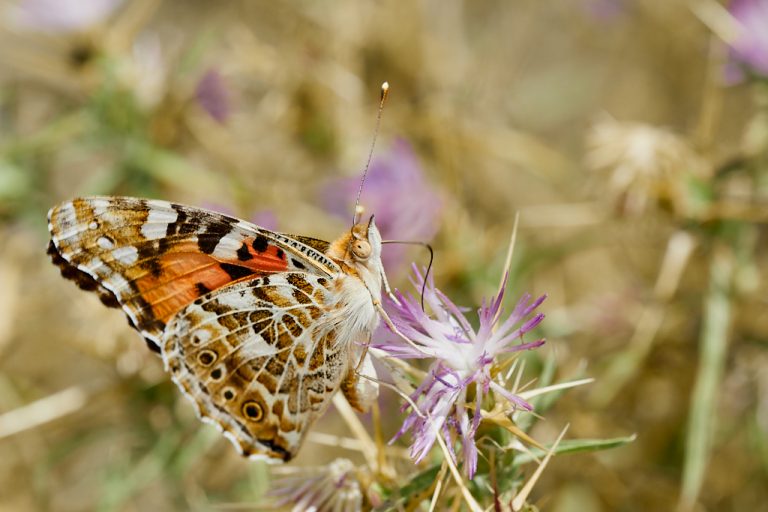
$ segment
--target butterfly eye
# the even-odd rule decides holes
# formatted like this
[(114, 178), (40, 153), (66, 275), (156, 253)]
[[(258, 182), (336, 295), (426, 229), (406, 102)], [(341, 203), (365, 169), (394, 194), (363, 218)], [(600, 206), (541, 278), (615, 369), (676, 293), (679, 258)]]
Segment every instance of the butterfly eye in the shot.
[(371, 252), (371, 248), (370, 244), (366, 241), (362, 240), (356, 240), (352, 245), (352, 252), (355, 258), (359, 260), (366, 260), (370, 256)]

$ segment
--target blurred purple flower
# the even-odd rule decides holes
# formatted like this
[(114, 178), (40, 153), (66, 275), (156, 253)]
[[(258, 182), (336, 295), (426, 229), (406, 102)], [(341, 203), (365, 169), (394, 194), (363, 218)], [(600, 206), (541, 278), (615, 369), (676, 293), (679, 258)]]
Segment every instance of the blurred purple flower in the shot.
[(733, 0), (729, 8), (730, 12), (740, 25), (740, 31), (735, 40), (730, 44), (732, 59), (738, 64), (763, 77), (768, 77), (768, 0)]
[(212, 68), (205, 72), (198, 82), (196, 87), (195, 94), (196, 99), (199, 104), (213, 119), (222, 124), (226, 122), (230, 115), (231, 111), (231, 97), (230, 92), (225, 80), (217, 69)]
[[(412, 431), (411, 457), (417, 462), (424, 458), (432, 447), (438, 433), (442, 433), (447, 445), (452, 447), (456, 438), (461, 440), (466, 474), (472, 479), (477, 467), (477, 450), (474, 439), (481, 418), (480, 411), (484, 396), (491, 390), (505, 398), (515, 407), (531, 410), (531, 406), (521, 398), (506, 389), (492, 377), (491, 369), (499, 356), (541, 346), (544, 340), (515, 344), (528, 332), (535, 328), (545, 317), (540, 312), (528, 318), (547, 296), (542, 296), (532, 302), (529, 294), (524, 295), (507, 318), (502, 322), (502, 302), (506, 285), (506, 277), (498, 294), (482, 304), (478, 311), (479, 326), (476, 331), (468, 321), (463, 311), (438, 289), (430, 277), (424, 292), (424, 302), (431, 316), (422, 309), (421, 302), (411, 294), (396, 293), (397, 302), (388, 300), (387, 309), (396, 328), (417, 346), (409, 345), (398, 338), (371, 345), (395, 357), (404, 359), (434, 357), (427, 377), (410, 397), (419, 409), (409, 414), (393, 441), (408, 431)], [(472, 418), (468, 414), (467, 391), (470, 384), (476, 384)], [(413, 286), (420, 290), (425, 279), (414, 265)]]
[(260, 210), (251, 216), (251, 222), (255, 224), (260, 227), (270, 230), (274, 231), (278, 230), (278, 220), (275, 214), (270, 210)]
[(627, 10), (626, 0), (588, 0), (584, 6), (585, 10), (590, 17), (597, 21), (605, 23), (613, 22), (625, 14)]
[(106, 19), (119, 7), (123, 0), (24, 0), (10, 12), (11, 19), (22, 28), (57, 33), (77, 32), (88, 28)]
[[(436, 234), (443, 203), (437, 191), (426, 179), (423, 171), (410, 145), (404, 140), (397, 140), (388, 154), (381, 158), (376, 158), (371, 164), (362, 193), (361, 202), (367, 212), (375, 215), (376, 223), (384, 239), (391, 239), (417, 241), (429, 241)], [(345, 219), (351, 218), (355, 200), (360, 184), (359, 177), (337, 179), (323, 190), (328, 211)], [(385, 268), (391, 271), (403, 265), (406, 247), (399, 245), (387, 245), (382, 256)]]

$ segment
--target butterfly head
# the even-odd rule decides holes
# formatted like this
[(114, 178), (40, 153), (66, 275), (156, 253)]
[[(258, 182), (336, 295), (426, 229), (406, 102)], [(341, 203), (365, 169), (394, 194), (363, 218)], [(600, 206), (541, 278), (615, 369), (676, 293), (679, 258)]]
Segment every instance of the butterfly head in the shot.
[(348, 233), (333, 242), (327, 254), (339, 263), (347, 270), (357, 274), (365, 283), (371, 292), (379, 294), (382, 284), (383, 267), (381, 261), (382, 238), (372, 215), (369, 220), (355, 224)]
[(374, 222), (374, 216), (371, 216), (367, 223), (358, 223), (350, 230), (350, 243), (348, 251), (353, 261), (358, 264), (364, 263), (370, 260), (375, 260), (380, 259), (382, 242), (380, 233)]

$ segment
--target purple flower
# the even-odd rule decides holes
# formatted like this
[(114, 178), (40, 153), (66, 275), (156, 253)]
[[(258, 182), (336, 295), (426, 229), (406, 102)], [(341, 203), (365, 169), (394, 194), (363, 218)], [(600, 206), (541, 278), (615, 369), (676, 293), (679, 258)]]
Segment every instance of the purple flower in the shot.
[(269, 230), (276, 231), (278, 230), (278, 221), (277, 217), (272, 210), (268, 210), (264, 209), (258, 211), (251, 216), (251, 222), (258, 226)]
[[(369, 169), (361, 197), (361, 203), (367, 212), (375, 215), (376, 223), (384, 239), (391, 239), (417, 241), (429, 241), (437, 232), (443, 201), (432, 185), (426, 179), (423, 171), (410, 145), (402, 139), (396, 141), (388, 154), (381, 158), (375, 158)], [(324, 191), (326, 205), (329, 211), (346, 219), (351, 218), (355, 200), (360, 184), (360, 179), (355, 177), (335, 180)], [(391, 271), (404, 263), (406, 247), (394, 244), (385, 246), (382, 257), (385, 268)]]
[(587, 0), (584, 8), (588, 15), (596, 21), (600, 22), (609, 23), (615, 21), (624, 15), (627, 10), (626, 0)]
[(11, 17), (20, 27), (54, 33), (64, 33), (81, 31), (107, 19), (124, 0), (24, 0), (10, 13)]
[[(542, 296), (532, 302), (529, 294), (524, 295), (507, 318), (502, 321), (502, 304), (506, 277), (498, 295), (483, 303), (478, 311), (479, 327), (474, 329), (461, 309), (439, 290), (430, 277), (424, 292), (424, 303), (431, 315), (422, 310), (421, 301), (409, 293), (396, 292), (397, 302), (390, 300), (387, 305), (389, 314), (396, 328), (414, 344), (408, 344), (398, 338), (372, 345), (392, 356), (405, 359), (430, 357), (435, 359), (430, 368), (427, 377), (410, 397), (418, 408), (408, 415), (395, 439), (408, 431), (412, 432), (411, 456), (417, 462), (425, 457), (434, 444), (437, 435), (442, 434), (448, 446), (452, 446), (457, 438), (461, 440), (466, 474), (472, 479), (477, 466), (477, 449), (473, 441), (481, 419), (480, 412), (484, 397), (492, 390), (515, 406), (531, 411), (531, 406), (521, 398), (504, 388), (492, 375), (492, 367), (501, 355), (542, 346), (544, 339), (521, 344), (523, 335), (536, 327), (545, 317), (540, 313), (530, 316), (547, 296)], [(420, 290), (425, 279), (414, 265), (413, 286)], [(474, 384), (474, 403), (467, 404), (467, 393), (470, 384)], [(470, 419), (468, 407), (474, 411)]]
[(734, 41), (730, 43), (732, 57), (735, 62), (748, 68), (753, 72), (764, 77), (768, 77), (768, 0), (733, 0), (730, 5), (729, 10), (740, 26), (740, 30)]
[(231, 110), (230, 99), (231, 101), (230, 92), (224, 79), (217, 69), (211, 68), (204, 74), (198, 82), (196, 87), (195, 94), (197, 101), (200, 105), (213, 119), (222, 124), (226, 122), (229, 117)]

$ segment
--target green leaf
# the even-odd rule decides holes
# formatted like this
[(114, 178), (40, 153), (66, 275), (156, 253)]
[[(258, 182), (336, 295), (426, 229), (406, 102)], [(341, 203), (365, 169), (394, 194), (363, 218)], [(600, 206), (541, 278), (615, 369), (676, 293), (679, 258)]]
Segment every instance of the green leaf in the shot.
[[(556, 454), (597, 451), (619, 447), (635, 441), (636, 435), (631, 436), (607, 439), (582, 439), (564, 440), (560, 443), (555, 451)], [(515, 457), (515, 464), (519, 465), (533, 461), (534, 457), (541, 458), (545, 456), (546, 452), (540, 449), (534, 448), (530, 454), (524, 453)]]
[(0, 199), (8, 200), (21, 198), (28, 193), (32, 181), (28, 173), (19, 167), (8, 161), (0, 160)]
[(691, 396), (686, 442), (686, 450), (683, 465), (681, 500), (680, 504), (682, 509), (692, 508), (696, 502), (703, 484), (712, 449), (713, 433), (716, 429), (717, 407), (728, 351), (728, 341), (729, 329), (732, 319), (732, 307), (730, 289), (735, 269), (733, 253), (726, 246), (716, 246), (710, 264), (710, 275), (709, 290), (704, 300), (704, 316), (702, 330), (700, 334), (700, 349), (696, 381)]
[(392, 510), (402, 510), (407, 505), (409, 501), (431, 487), (435, 481), (441, 466), (441, 463), (432, 466), (413, 477), (408, 484), (402, 487), (398, 490), (394, 490), (388, 500), (383, 504), (375, 509), (378, 512), (382, 512)]

